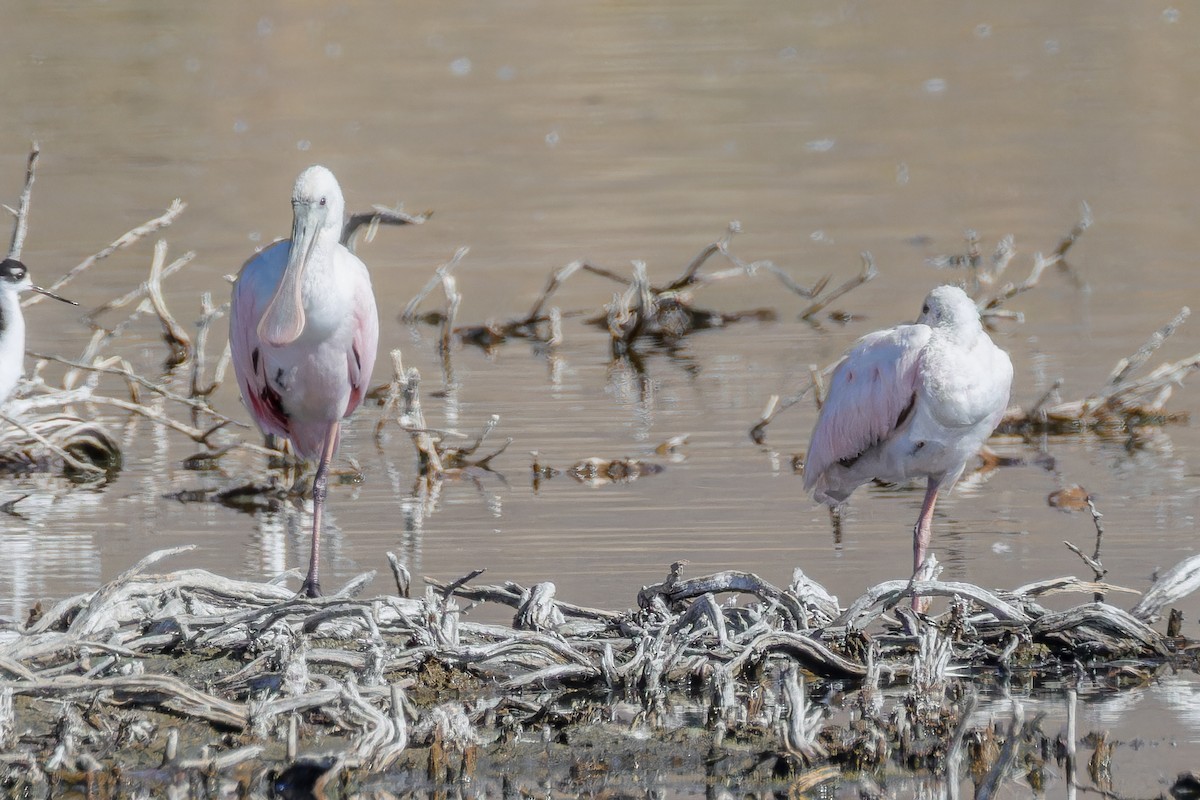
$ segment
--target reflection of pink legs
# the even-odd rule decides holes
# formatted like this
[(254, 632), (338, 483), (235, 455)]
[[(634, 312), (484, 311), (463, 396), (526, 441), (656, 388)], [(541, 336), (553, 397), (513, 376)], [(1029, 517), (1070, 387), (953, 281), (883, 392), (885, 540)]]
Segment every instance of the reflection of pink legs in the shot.
[[(914, 527), (913, 540), (913, 549), (914, 557), (913, 570), (914, 576), (923, 562), (930, 540), (933, 514), (939, 490), (939, 482), (931, 477), (928, 482), (923, 504), (918, 520)], [(912, 600), (912, 606), (916, 611), (919, 606), (918, 597), (914, 596)]]

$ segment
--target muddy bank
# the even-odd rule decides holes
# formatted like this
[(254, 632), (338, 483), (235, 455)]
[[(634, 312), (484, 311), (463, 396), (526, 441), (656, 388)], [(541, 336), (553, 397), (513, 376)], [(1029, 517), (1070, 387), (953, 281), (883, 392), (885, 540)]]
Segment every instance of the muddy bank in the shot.
[[(368, 574), (327, 599), (299, 599), (283, 582), (251, 584), (192, 569), (151, 575), (149, 566), (178, 552), (164, 550), (100, 588), (8, 624), (0, 641), (0, 736), (3, 740), (3, 784), (9, 792), (30, 797), (174, 791), (193, 796), (309, 797), (446, 794), (493, 795), (792, 792), (823, 786), (876, 796), (931, 783), (945, 787), (972, 784), (976, 796), (989, 796), (1010, 781), (1040, 789), (1067, 781), (1111, 789), (1113, 765), (1134, 751), (1075, 723), (1075, 703), (1196, 668), (1194, 644), (1171, 622), (1164, 633), (1149, 624), (1200, 580), (1200, 559), (1189, 559), (1167, 574), (1129, 611), (1096, 598), (1062, 612), (1041, 605), (1047, 595), (1066, 592), (1112, 595), (1119, 587), (1067, 578), (1001, 591), (935, 580), (881, 583), (844, 609), (803, 572), (785, 589), (738, 571), (686, 578), (677, 564), (663, 582), (644, 588), (629, 611), (584, 608), (557, 599), (554, 584), (474, 586), (473, 574), (445, 585), (430, 581), (421, 598), (408, 598), (406, 575), (396, 563), (397, 595), (358, 599)], [(515, 609), (511, 626), (471, 622), (468, 611), (482, 601)], [(1066, 725), (1023, 706), (1045, 696), (1064, 699)], [(919, 614), (909, 608), (914, 592), (927, 608)]]

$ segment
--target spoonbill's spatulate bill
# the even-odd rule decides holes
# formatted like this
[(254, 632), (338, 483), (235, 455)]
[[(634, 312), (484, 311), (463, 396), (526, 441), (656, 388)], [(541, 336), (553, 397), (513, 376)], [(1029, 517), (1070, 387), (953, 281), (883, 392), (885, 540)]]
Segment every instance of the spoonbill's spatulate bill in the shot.
[(368, 272), (362, 261), (340, 244), (344, 210), (343, 194), (332, 172), (321, 166), (312, 166), (300, 173), (292, 193), (294, 219), (291, 239), (267, 247), (243, 265), (233, 288), (230, 328), (231, 353), (243, 399), (263, 433), (287, 437), (300, 458), (318, 463), (313, 483), (313, 531), (310, 564), (302, 592), (311, 597), (319, 596), (319, 549), (329, 465), (338, 447), (340, 422), (358, 407), (368, 386), (377, 350), (379, 318)]
[(984, 332), (976, 305), (960, 288), (942, 285), (929, 293), (917, 322), (875, 332), (862, 337), (837, 366), (813, 432), (805, 464), (805, 487), (820, 501), (835, 506), (845, 501), (858, 486), (873, 480), (898, 483), (921, 477), (927, 478), (927, 490), (913, 536), (914, 572), (922, 565), (930, 538), (933, 510), (940, 490), (949, 491), (1000, 421), (1008, 403), (1013, 372), (1010, 358)]
[(25, 323), (19, 300), (19, 294), (26, 290), (32, 290), (69, 304), (76, 305), (75, 301), (69, 300), (31, 283), (26, 266), (18, 260), (6, 257), (0, 264), (0, 402), (6, 400), (11, 394), (23, 373), (25, 350)]

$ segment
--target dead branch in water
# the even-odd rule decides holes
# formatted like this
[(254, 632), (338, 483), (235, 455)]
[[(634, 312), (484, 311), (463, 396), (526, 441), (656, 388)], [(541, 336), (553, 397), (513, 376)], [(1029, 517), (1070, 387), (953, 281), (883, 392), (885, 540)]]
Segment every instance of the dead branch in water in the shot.
[[(801, 319), (810, 320), (817, 314), (822, 311), (832, 303), (857, 287), (877, 277), (878, 273), (873, 257), (869, 252), (864, 251), (861, 255), (862, 265), (860, 273), (816, 300), (800, 314)], [(819, 282), (813, 293), (814, 297), (821, 291), (828, 281), (827, 277)]]
[[(35, 471), (49, 471), (49, 465), (36, 462), (36, 443), (63, 461), (68, 469), (81, 476), (96, 477), (118, 469), (121, 462), (121, 449), (103, 427), (71, 417), (63, 416), (41, 417), (28, 423), (0, 412), (0, 420), (11, 426), (0, 435), (0, 469), (10, 472)], [(86, 460), (76, 457), (75, 453), (86, 454)]]
[(359, 231), (365, 227), (366, 231), (366, 241), (371, 242), (374, 238), (380, 225), (421, 225), (432, 216), (433, 211), (427, 211), (421, 214), (411, 215), (403, 211), (401, 207), (391, 208), (381, 205), (374, 205), (371, 211), (351, 214), (345, 223), (340, 242), (351, 251), (355, 252)]
[(1002, 278), (1016, 252), (1012, 234), (1001, 239), (989, 261), (984, 263), (978, 233), (972, 229), (966, 232), (966, 254), (934, 257), (927, 260), (930, 265), (941, 269), (954, 268), (967, 270), (968, 276), (968, 291), (975, 297), (984, 319), (1006, 315), (1000, 308), (1006, 301), (1037, 286), (1046, 267), (1057, 266), (1076, 286), (1082, 286), (1082, 281), (1066, 262), (1066, 254), (1093, 223), (1092, 211), (1086, 202), (1081, 205), (1079, 219), (1047, 258), (1037, 252), (1030, 274), (1020, 283), (1001, 283)]
[(231, 359), (231, 352), (228, 346), (224, 347), (218, 361), (211, 381), (203, 384), (203, 378), (206, 368), (206, 350), (208, 337), (212, 324), (228, 312), (230, 304), (226, 303), (214, 308), (210, 293), (204, 292), (201, 296), (201, 318), (196, 322), (197, 330), (190, 389), (190, 397), (194, 401), (200, 398), (208, 398), (221, 384)]
[(32, 144), (27, 163), (25, 182), (16, 209), (5, 206), (15, 217), (8, 258), (19, 261), (21, 256), (28, 228), (28, 219), (32, 188), (35, 178), (36, 165), (40, 155), (40, 148), (36, 140)]
[[(126, 360), (102, 353), (142, 313), (153, 312), (164, 330), (164, 340), (170, 346), (169, 365), (178, 363), (190, 356), (191, 338), (168, 310), (162, 291), (162, 280), (192, 261), (196, 254), (190, 252), (166, 265), (166, 242), (157, 242), (147, 281), (131, 292), (99, 306), (84, 318), (89, 321), (102, 312), (118, 309), (140, 300), (131, 315), (108, 329), (98, 328), (78, 361), (37, 353), (32, 379), (23, 383), (7, 407), (10, 426), (0, 438), (0, 472), (63, 471), (71, 478), (108, 476), (119, 470), (122, 460), (119, 444), (99, 420), (85, 421), (71, 414), (55, 413), (30, 416), (35, 410), (67, 408), (77, 404), (115, 407), (144, 417), (206, 445), (214, 433), (233, 420), (210, 410), (205, 403), (173, 393), (164, 382), (141, 377)], [(108, 256), (171, 224), (187, 206), (177, 199), (163, 215), (129, 231), (67, 273), (52, 285), (58, 288)], [(202, 412), (214, 416), (216, 423), (205, 428), (180, 422), (161, 409), (140, 402), (142, 388), (187, 407), (193, 415)], [(31, 155), (12, 244), (18, 252), (24, 240), (37, 148)], [(98, 379), (105, 374), (121, 378), (129, 392), (129, 401), (107, 396), (98, 391)], [(42, 376), (46, 364), (59, 363), (68, 367), (59, 386), (49, 385)], [(213, 447), (213, 454), (227, 452), (231, 446)], [(256, 445), (237, 445), (246, 449), (263, 450)]]
[[(437, 782), (475, 776), (478, 759), (535, 741), (540, 757), (612, 720), (658, 742), (699, 732), (696, 749), (733, 779), (759, 769), (726, 769), (750, 748), (770, 762), (769, 777), (798, 794), (847, 770), (883, 777), (898, 764), (939, 764), (943, 752), (966, 758), (962, 741), (990, 735), (1000, 756), (971, 766), (993, 792), (1016, 763), (1035, 765), (1052, 743), (1033, 720), (1005, 707), (1001, 727), (973, 722), (954, 669), (1061, 678), (1082, 665), (1090, 674), (1117, 680), (1146, 679), (1190, 644), (1146, 627), (1163, 607), (1195, 587), (1188, 564), (1174, 569), (1131, 613), (1098, 601), (1057, 613), (1039, 605), (1050, 591), (1115, 592), (1097, 581), (1055, 580), (1006, 592), (948, 580), (892, 581), (872, 588), (845, 610), (818, 584), (799, 573), (786, 590), (739, 570), (684, 579), (682, 564), (637, 595), (635, 610), (588, 609), (562, 600), (555, 584), (471, 586), (477, 572), (449, 582), (435, 581), (423, 597), (357, 597), (370, 577), (363, 577), (330, 598), (309, 602), (277, 584), (233, 581), (198, 570), (146, 575), (147, 562), (93, 592), (63, 601), (28, 622), (7, 621), (0, 640), (0, 776), (14, 791), (72, 787), (120, 763), (122, 778), (160, 786), (184, 772), (199, 771), (205, 780), (248, 775), (298, 793), (300, 771), (360, 776), (397, 765)], [(28, 411), (54, 395), (60, 403), (116, 407), (204, 444), (211, 462), (235, 448), (273, 452), (217, 437), (229, 422), (200, 402), (220, 380), (221, 365), (209, 387), (202, 384), (204, 335), (221, 311), (204, 298), (189, 397), (138, 375), (130, 364), (103, 351), (136, 319), (154, 314), (169, 334), (181, 330), (160, 300), (166, 250), (160, 246), (147, 286), (99, 310), (135, 305), (129, 317), (100, 332), (76, 362), (58, 389), (40, 378), (26, 385)], [(729, 252), (727, 237), (704, 248), (672, 283), (655, 288), (643, 263), (628, 277), (576, 261), (554, 273), (528, 319), (517, 320), (551, 345), (561, 339), (549, 298), (567, 277), (586, 270), (622, 285), (601, 322), (625, 350), (697, 329), (689, 292), (766, 269), (810, 303), (809, 318), (875, 273), (868, 256), (858, 277), (827, 293), (827, 279), (806, 290), (767, 262), (743, 263)], [(428, 428), (419, 402), (419, 375), (395, 354), (393, 380), (384, 389), (380, 438), (394, 421), (411, 437), (422, 462), (422, 481), (483, 472), (508, 445), (480, 456), (499, 419), (490, 415), (476, 437)], [(580, 480), (607, 482), (652, 474), (660, 466), (637, 459), (592, 459), (565, 470)], [(461, 253), (429, 285), (445, 292), (441, 347), (449, 351), (459, 299), (453, 268)], [(515, 610), (512, 626), (472, 622), (462, 601), (503, 603)], [(1107, 390), (1127, 386), (1158, 345), (1153, 341), (1113, 371)], [(933, 617), (914, 616), (903, 604), (911, 594), (948, 599), (949, 609)], [(180, 758), (180, 727), (201, 738), (202, 756)], [(391, 568), (401, 594), (408, 595), (407, 567), (393, 558)], [(101, 395), (101, 380), (129, 388), (129, 400)], [(325, 761), (311, 749), (344, 742), (343, 754)], [(262, 495), (288, 495), (272, 477)], [(572, 777), (575, 791), (588, 780), (586, 764)], [(1008, 264), (1011, 246), (998, 248), (993, 263)], [(823, 373), (814, 367), (808, 376), (819, 395)], [(844, 709), (854, 718), (851, 726), (831, 718)], [(193, 415), (189, 425), (173, 418), (180, 408)], [(730, 266), (702, 273), (719, 256)], [(681, 732), (679, 717), (702, 722)], [(137, 773), (148, 749), (155, 764)], [(534, 461), (535, 477), (554, 471)]]
[[(724, 327), (734, 322), (749, 319), (773, 319), (776, 312), (766, 309), (726, 313), (697, 308), (691, 295), (694, 290), (729, 279), (752, 277), (761, 269), (777, 277), (790, 292), (814, 300), (800, 315), (802, 319), (810, 319), (834, 301), (853, 289), (875, 277), (876, 271), (869, 254), (864, 254), (864, 269), (859, 275), (820, 298), (830, 278), (822, 276), (812, 288), (802, 287), (770, 261), (745, 262), (729, 251), (732, 238), (741, 231), (740, 223), (732, 222), (722, 238), (704, 248), (685, 268), (678, 279), (662, 287), (653, 286), (649, 280), (645, 262), (634, 261), (632, 278), (626, 278), (612, 271), (582, 262), (580, 269), (623, 284), (627, 287), (606, 306), (604, 316), (591, 318), (588, 323), (607, 328), (610, 334), (614, 355), (632, 354), (636, 343), (643, 338), (661, 344), (673, 343), (698, 330)], [(698, 272), (709, 259), (718, 254), (732, 266), (707, 273)], [(534, 308), (544, 304), (544, 297)], [(534, 320), (524, 320), (526, 326)]]
[[(820, 278), (813, 287), (804, 287), (771, 261), (745, 262), (729, 249), (734, 236), (741, 231), (740, 223), (732, 222), (722, 237), (706, 246), (684, 266), (679, 276), (662, 286), (651, 284), (645, 262), (635, 261), (632, 277), (579, 259), (552, 271), (545, 287), (526, 315), (504, 321), (452, 328), (456, 302), (445, 311), (418, 316), (416, 309), (439, 283), (444, 283), (464, 251), (448, 264), (440, 266), (425, 287), (409, 303), (401, 318), (407, 322), (422, 321), (441, 326), (443, 349), (449, 344), (448, 328), (457, 341), (489, 349), (512, 339), (526, 339), (550, 348), (562, 342), (560, 320), (565, 316), (584, 316), (588, 324), (608, 330), (616, 353), (629, 353), (639, 340), (662, 344), (677, 341), (696, 331), (724, 327), (738, 321), (753, 319), (774, 319), (776, 312), (767, 308), (738, 312), (720, 312), (696, 307), (694, 292), (729, 280), (754, 277), (760, 270), (776, 277), (790, 293), (814, 301), (800, 316), (809, 320), (835, 300), (875, 275), (873, 265), (864, 265), (864, 272), (821, 298), (829, 277)], [(594, 310), (562, 312), (548, 304), (565, 282), (582, 271), (610, 280), (623, 287), (599, 313)], [(718, 255), (726, 266), (705, 272), (701, 270)]]
[[(977, 702), (958, 703), (963, 684), (955, 675), (981, 669), (1059, 676), (1081, 661), (1092, 675), (1150, 676), (1182, 646), (1139, 621), (1198, 585), (1189, 561), (1164, 577), (1132, 615), (1105, 603), (1088, 603), (1061, 613), (1045, 610), (1035, 599), (1046, 585), (1086, 592), (1092, 586), (1068, 578), (1001, 593), (962, 583), (892, 581), (873, 588), (843, 611), (821, 586), (804, 576), (782, 589), (750, 573), (729, 571), (684, 580), (677, 564), (664, 582), (641, 592), (634, 610), (606, 611), (559, 600), (554, 584), (471, 586), (479, 570), (452, 582), (432, 581), (423, 597), (356, 597), (364, 582), (358, 579), (332, 597), (310, 601), (277, 584), (232, 580), (194, 568), (154, 575), (146, 570), (178, 550), (152, 554), (106, 585), (60, 602), (24, 625), (11, 625), (0, 645), (0, 696), (16, 698), (8, 713), (21, 738), (8, 740), (1, 772), (9, 785), (33, 787), (47, 775), (13, 770), (12, 764), (43, 763), (62, 787), (81, 763), (97, 776), (120, 765), (124, 781), (156, 786), (163, 778), (133, 767), (143, 761), (230, 777), (252, 755), (257, 776), (316, 758), (306, 752), (334, 734), (346, 740), (338, 769), (359, 779), (397, 764), (438, 785), (459, 775), (483, 781), (492, 759), (511, 758), (520, 741), (551, 724), (575, 741), (616, 713), (634, 713), (651, 735), (661, 736), (678, 726), (665, 711), (682, 709), (710, 723), (696, 730), (701, 751), (736, 760), (745, 746), (723, 747), (726, 735), (786, 767), (845, 777), (844, 768), (869, 777), (955, 748), (965, 734), (997, 736), (996, 728)], [(1032, 720), (1020, 735), (1000, 733), (996, 744), (1031, 761), (1050, 740)], [(512, 626), (470, 621), (456, 599), (501, 603), (516, 611)], [(912, 618), (902, 601), (912, 592), (953, 599), (938, 616)], [(186, 726), (189, 750), (208, 748), (204, 759), (180, 760), (180, 730)], [(136, 724), (138, 737), (114, 740), (93, 733)], [(990, 760), (972, 767), (998, 785), (1005, 773)], [(853, 711), (854, 725), (844, 725), (830, 715), (839, 708)], [(572, 715), (582, 696), (594, 697), (586, 714)], [(910, 619), (896, 623), (880, 616), (891, 607)], [(31, 698), (54, 703), (49, 711)]]
[(1186, 378), (1200, 368), (1200, 353), (1174, 362), (1164, 363), (1140, 378), (1133, 375), (1189, 316), (1190, 310), (1185, 306), (1179, 314), (1152, 335), (1149, 340), (1132, 355), (1118, 360), (1102, 389), (1080, 400), (1054, 402), (1044, 397), (1029, 411), (1013, 406), (1007, 411), (998, 428), (998, 432), (1031, 435), (1044, 432), (1066, 433), (1087, 429), (1123, 431), (1139, 426), (1161, 424), (1186, 419), (1186, 413), (1172, 413), (1165, 408), (1176, 386), (1182, 386)]
[[(118, 470), (121, 463), (120, 449), (101, 424), (85, 422), (75, 417), (58, 414), (27, 420), (16, 418), (14, 404), (8, 406), (9, 414), (0, 414), (7, 427), (0, 435), (0, 472), (21, 473), (62, 469), (67, 476), (80, 480), (100, 479)], [(35, 141), (28, 158), (25, 180), (17, 209), (8, 208), (15, 218), (8, 258), (20, 259), (28, 229), (28, 220), (36, 167), (41, 150)]]
[(474, 457), (485, 440), (499, 423), (499, 415), (491, 416), (473, 443), (463, 446), (454, 446), (449, 443), (450, 439), (468, 439), (467, 435), (454, 431), (437, 430), (427, 426), (421, 404), (419, 392), (420, 374), (415, 368), (403, 368), (401, 350), (392, 350), (393, 380), (372, 395), (381, 399), (383, 411), (375, 427), (376, 442), (380, 441), (389, 423), (394, 421), (410, 436), (418, 456), (418, 474), (421, 480), (434, 481), (470, 469), (484, 471), (490, 470), (491, 461), (505, 451), (512, 441), (508, 439), (500, 448), (482, 457)]
[(156, 243), (148, 283), (148, 295), (151, 305), (163, 328), (163, 336), (171, 351), (167, 367), (173, 367), (186, 361), (191, 355), (191, 338), (168, 311), (163, 295), (161, 282), (167, 249), (166, 240), (160, 240)]
[[(186, 209), (187, 204), (179, 199), (175, 199), (163, 214), (124, 233), (110, 244), (71, 269), (47, 288), (51, 291), (56, 291), (82, 273), (118, 250), (125, 248), (169, 225)], [(22, 308), (34, 305), (42, 299), (45, 295), (34, 293), (22, 301)]]

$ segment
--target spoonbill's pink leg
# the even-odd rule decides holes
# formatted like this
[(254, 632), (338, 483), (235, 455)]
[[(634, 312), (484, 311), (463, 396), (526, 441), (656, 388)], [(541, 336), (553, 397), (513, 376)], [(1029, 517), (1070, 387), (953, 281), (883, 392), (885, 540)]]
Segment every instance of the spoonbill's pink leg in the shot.
[[(913, 570), (914, 576), (925, 559), (926, 551), (930, 541), (933, 514), (941, 482), (929, 477), (922, 508), (913, 532), (913, 551), (914, 555)], [(918, 610), (919, 604), (918, 597), (914, 596), (912, 600), (912, 606), (914, 610)]]
[(300, 593), (310, 598), (321, 597), (319, 577), (319, 559), (320, 537), (323, 526), (323, 514), (327, 491), (328, 468), (337, 444), (340, 424), (336, 421), (330, 428), (323, 444), (313, 483), (313, 522), (312, 545), (308, 573)]

